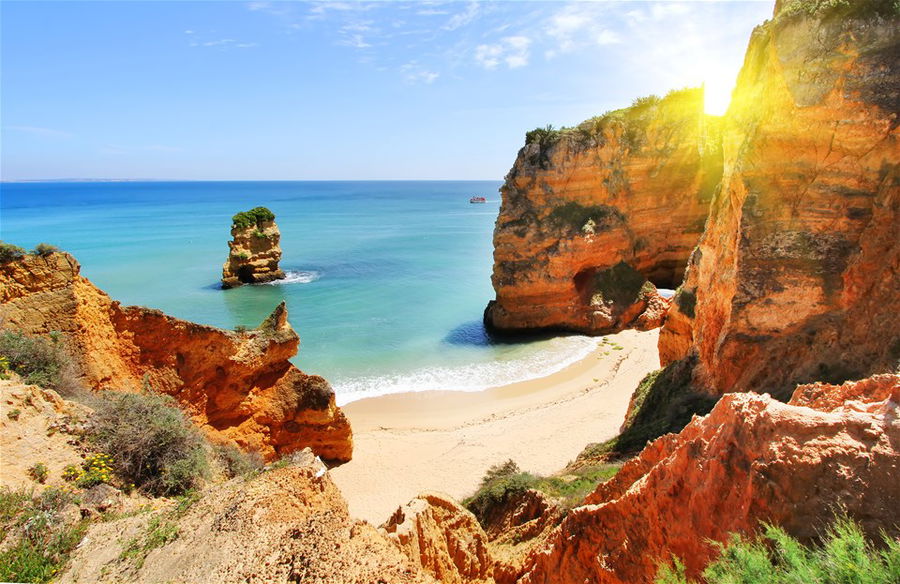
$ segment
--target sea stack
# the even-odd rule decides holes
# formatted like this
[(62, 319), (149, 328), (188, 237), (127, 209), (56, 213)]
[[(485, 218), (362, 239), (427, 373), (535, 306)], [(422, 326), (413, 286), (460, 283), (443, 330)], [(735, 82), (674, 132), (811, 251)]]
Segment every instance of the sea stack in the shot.
[(230, 250), (229, 256), (223, 267), (222, 288), (227, 289), (251, 283), (262, 283), (285, 278), (285, 274), (279, 267), (282, 251), (279, 245), (280, 239), (280, 232), (274, 220), (276, 216), (266, 207), (257, 207), (248, 211), (240, 212), (233, 216), (231, 234), (233, 240), (228, 242)]

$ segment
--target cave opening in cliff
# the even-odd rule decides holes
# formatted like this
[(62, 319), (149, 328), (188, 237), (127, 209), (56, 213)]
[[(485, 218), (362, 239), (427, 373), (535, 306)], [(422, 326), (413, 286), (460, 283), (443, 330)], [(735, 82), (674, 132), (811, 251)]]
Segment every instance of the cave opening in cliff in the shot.
[[(675, 290), (682, 284), (688, 261), (668, 260), (655, 261), (652, 265), (638, 266), (627, 265), (660, 290)], [(590, 302), (592, 296), (595, 292), (597, 275), (604, 269), (600, 267), (589, 267), (578, 272), (574, 278), (574, 284), (580, 298), (585, 302)]]
[(253, 270), (252, 266), (246, 266), (246, 265), (238, 268), (236, 273), (238, 280), (244, 283), (251, 283), (255, 282)]

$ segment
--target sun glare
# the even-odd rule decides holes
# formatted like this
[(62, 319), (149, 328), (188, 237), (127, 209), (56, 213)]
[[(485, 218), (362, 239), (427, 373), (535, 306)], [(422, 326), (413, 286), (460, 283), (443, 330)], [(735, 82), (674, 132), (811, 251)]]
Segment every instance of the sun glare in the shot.
[(730, 102), (733, 85), (718, 78), (714, 79), (705, 81), (704, 86), (704, 110), (706, 114), (721, 116), (726, 112)]

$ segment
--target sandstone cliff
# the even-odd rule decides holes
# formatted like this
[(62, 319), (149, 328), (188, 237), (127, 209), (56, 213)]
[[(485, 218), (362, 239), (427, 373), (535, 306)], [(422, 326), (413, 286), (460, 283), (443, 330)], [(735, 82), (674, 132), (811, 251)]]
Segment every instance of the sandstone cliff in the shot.
[(502, 204), (495, 228), (493, 282), (496, 297), (485, 313), (486, 324), (500, 330), (559, 329), (600, 334), (631, 327), (644, 329), (659, 326), (666, 302), (657, 295), (653, 285), (674, 289), (682, 279), (687, 260), (702, 231), (710, 199), (723, 171), (717, 118), (704, 115), (702, 89), (673, 91), (667, 97), (638, 99), (633, 106), (586, 121), (576, 128), (559, 131), (548, 129), (530, 132), (501, 190)]
[(874, 538), (884, 528), (894, 537), (900, 535), (900, 484), (896, 481), (900, 462), (900, 425), (897, 420), (900, 397), (900, 375), (884, 375), (865, 381), (837, 386), (799, 386), (790, 405), (752, 393), (725, 394), (708, 416), (694, 419), (680, 434), (669, 434), (648, 445), (639, 456), (625, 464), (615, 477), (597, 487), (581, 507), (572, 510), (544, 547), (530, 553), (520, 583), (652, 583), (658, 563), (674, 554), (684, 559), (690, 575), (696, 576), (715, 554), (709, 540), (725, 541), (729, 532), (753, 532), (762, 520), (778, 524), (795, 536), (809, 541), (829, 521), (834, 510), (842, 507)]
[(723, 130), (724, 176), (697, 250), (693, 253), (684, 286), (675, 299), (659, 341), (661, 361), (666, 364), (692, 354), (699, 358), (694, 377), (696, 384), (714, 392), (764, 390), (786, 397), (797, 383), (821, 380), (838, 382), (896, 369), (900, 354), (900, 293), (900, 183), (898, 179), (898, 105), (900, 101), (900, 18), (895, 3), (871, 0), (815, 9), (809, 3), (779, 1), (774, 19), (754, 31)]
[(234, 216), (231, 230), (232, 240), (228, 243), (230, 251), (228, 259), (223, 266), (222, 287), (226, 289), (250, 283), (262, 283), (285, 278), (285, 274), (279, 267), (282, 251), (279, 245), (280, 239), (280, 232), (274, 220), (274, 214), (265, 207), (257, 207), (248, 211), (239, 213)]
[(448, 496), (438, 493), (425, 493), (399, 508), (382, 527), (387, 536), (416, 564), (444, 584), (484, 584), (493, 583), (491, 558), (487, 546), (487, 536), (472, 514)]
[(322, 377), (306, 375), (288, 361), (298, 350), (299, 338), (287, 321), (287, 312), (283, 303), (255, 330), (240, 333), (180, 320), (148, 308), (120, 306), (80, 274), (80, 265), (67, 253), (55, 253), (45, 256), (30, 256), (0, 265), (0, 326), (35, 335), (45, 335), (54, 330), (64, 334), (69, 350), (83, 373), (85, 382), (95, 389), (138, 390), (146, 385), (175, 397), (194, 419), (215, 440), (233, 440), (245, 448), (257, 450), (267, 459), (309, 446), (324, 459), (343, 462), (351, 459), (353, 434), (343, 413), (335, 404), (333, 389)]

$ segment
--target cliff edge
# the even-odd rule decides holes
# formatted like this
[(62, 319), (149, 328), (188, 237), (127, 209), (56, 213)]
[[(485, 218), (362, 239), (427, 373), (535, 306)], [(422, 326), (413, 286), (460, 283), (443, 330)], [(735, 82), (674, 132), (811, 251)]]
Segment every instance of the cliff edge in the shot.
[(137, 391), (147, 385), (158, 391), (172, 395), (213, 439), (231, 440), (270, 459), (308, 446), (323, 459), (336, 462), (350, 461), (352, 451), (352, 433), (349, 423), (335, 401), (333, 390), (324, 378), (305, 374), (288, 361), (299, 349), (299, 337), (287, 321), (287, 311), (283, 303), (256, 329), (243, 332), (228, 331), (171, 317), (159, 311), (141, 307), (122, 307), (80, 274), (80, 264), (69, 254), (60, 252), (42, 256), (29, 256), (0, 265), (0, 327), (22, 331), (30, 335), (47, 335), (54, 330), (60, 332), (87, 385), (95, 389)]

